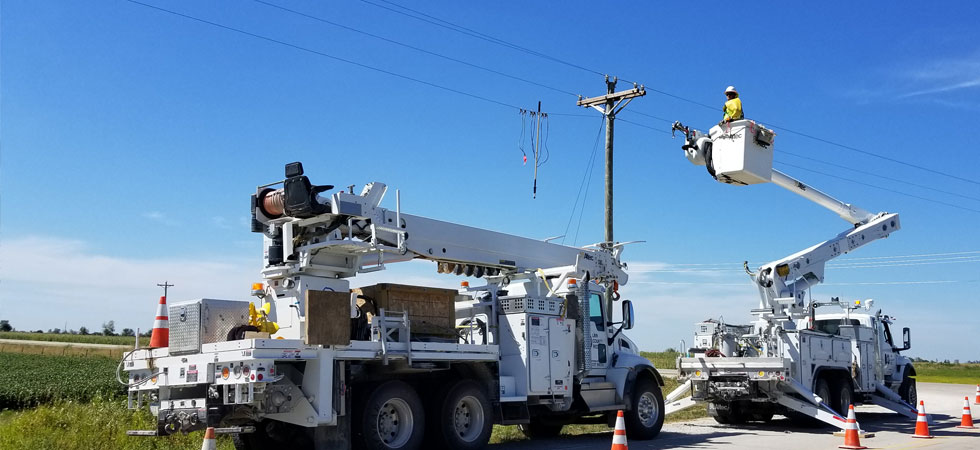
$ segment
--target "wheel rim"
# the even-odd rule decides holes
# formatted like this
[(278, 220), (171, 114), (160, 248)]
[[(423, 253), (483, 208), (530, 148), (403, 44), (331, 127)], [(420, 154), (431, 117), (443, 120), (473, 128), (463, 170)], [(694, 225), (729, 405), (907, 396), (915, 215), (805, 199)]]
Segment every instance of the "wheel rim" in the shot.
[(654, 394), (650, 392), (645, 392), (639, 397), (636, 409), (640, 423), (645, 427), (650, 427), (654, 426), (659, 416), (659, 405)]
[(480, 436), (484, 427), (486, 418), (484, 417), (484, 413), (482, 405), (478, 399), (472, 396), (466, 396), (459, 400), (454, 409), (452, 418), (455, 432), (460, 439), (466, 442), (473, 442)]
[(909, 403), (913, 405), (917, 405), (918, 401), (917, 400), (917, 394), (916, 387), (914, 384), (910, 386), (908, 393)]
[(404, 445), (411, 437), (414, 427), (414, 417), (408, 404), (405, 400), (398, 398), (393, 398), (384, 403), (379, 411), (377, 419), (377, 429), (380, 440), (390, 448), (398, 448)]

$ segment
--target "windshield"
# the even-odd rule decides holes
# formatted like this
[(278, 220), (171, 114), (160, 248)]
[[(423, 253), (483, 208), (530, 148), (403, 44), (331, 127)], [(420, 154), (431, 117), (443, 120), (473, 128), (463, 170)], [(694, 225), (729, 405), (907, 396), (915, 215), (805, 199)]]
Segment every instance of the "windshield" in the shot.
[[(813, 329), (822, 332), (834, 335), (840, 335), (840, 326), (846, 321), (839, 319), (826, 319), (822, 320), (815, 320)], [(849, 324), (853, 326), (860, 326), (860, 321), (855, 319), (850, 319)]]

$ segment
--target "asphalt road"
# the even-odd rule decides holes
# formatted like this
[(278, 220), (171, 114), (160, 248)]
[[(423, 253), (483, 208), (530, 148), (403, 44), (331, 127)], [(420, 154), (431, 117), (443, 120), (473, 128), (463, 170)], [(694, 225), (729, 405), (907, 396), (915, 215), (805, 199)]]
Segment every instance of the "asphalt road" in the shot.
[[(954, 428), (960, 424), (964, 396), (969, 396), (975, 422), (980, 418), (980, 406), (972, 404), (976, 389), (974, 385), (918, 383), (919, 399), (924, 400), (927, 413), (932, 414), (933, 424), (930, 429), (933, 439), (918, 439), (910, 437), (914, 430), (914, 421), (876, 406), (862, 406), (857, 408), (857, 420), (865, 431), (875, 433), (874, 437), (862, 439), (861, 444), (870, 448), (889, 449), (933, 448), (938, 449), (980, 449), (980, 429), (968, 430)], [(667, 424), (656, 439), (649, 441), (628, 441), (630, 450), (664, 448), (731, 449), (735, 448), (795, 450), (818, 449), (834, 449), (843, 443), (843, 438), (833, 436), (831, 428), (807, 429), (792, 426), (789, 421), (780, 415), (772, 423), (735, 426), (719, 425), (711, 418)], [(489, 446), (494, 450), (598, 449), (610, 448), (612, 433), (607, 433), (534, 441), (527, 441)]]

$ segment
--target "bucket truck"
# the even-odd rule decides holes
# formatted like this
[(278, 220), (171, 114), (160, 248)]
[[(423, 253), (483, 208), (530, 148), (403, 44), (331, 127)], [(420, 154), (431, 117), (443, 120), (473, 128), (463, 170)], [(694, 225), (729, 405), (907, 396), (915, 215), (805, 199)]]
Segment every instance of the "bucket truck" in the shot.
[[(843, 202), (772, 168), (774, 132), (752, 121), (740, 120), (712, 127), (707, 134), (675, 122), (672, 130), (684, 133), (684, 154), (691, 163), (704, 166), (717, 181), (734, 185), (774, 183), (832, 211), (851, 224), (843, 232), (823, 242), (767, 264), (752, 273), (746, 262), (745, 269), (761, 295), (758, 307), (750, 312), (757, 318), (751, 325), (732, 325), (715, 319), (696, 324), (694, 357), (678, 357), (677, 365), (683, 385), (667, 396), (668, 410), (690, 406), (698, 402), (708, 402), (708, 412), (719, 422), (768, 421), (776, 412), (807, 421), (814, 419), (844, 429), (848, 404), (874, 403), (908, 417), (916, 418), (915, 371), (909, 359), (899, 353), (910, 348), (910, 328), (903, 328), (903, 343), (896, 343), (890, 327), (896, 319), (871, 310), (874, 301), (852, 303), (835, 298), (822, 302), (808, 296), (812, 287), (824, 281), (826, 262), (900, 230), (898, 213), (873, 213)], [(679, 401), (688, 392), (691, 396)]]
[[(159, 422), (155, 430), (131, 430), (132, 435), (162, 435), (210, 427), (233, 434), (237, 449), (293, 447), (393, 449), (439, 448), (478, 449), (487, 444), (493, 424), (517, 424), (530, 437), (553, 436), (569, 423), (613, 423), (617, 410), (625, 410), (630, 439), (650, 439), (658, 434), (664, 421), (663, 378), (623, 332), (634, 325), (632, 302), (622, 300), (622, 320), (616, 323), (602, 299), (605, 291), (627, 283), (626, 265), (619, 260), (624, 245), (608, 242), (576, 248), (403, 213), (398, 191), (394, 211), (380, 206), (387, 187), (377, 182), (366, 184), (359, 193), (311, 184), (300, 163), (286, 165), (285, 180), (259, 187), (251, 199), (252, 231), (263, 234), (263, 283), (253, 287), (255, 302), (203, 299), (169, 305), (170, 347), (133, 350), (123, 358), (131, 409), (148, 406)], [(451, 291), (452, 337), (420, 332), (422, 324), (410, 309), (374, 308), (368, 324), (362, 302), (375, 300), (351, 290), (350, 280), (360, 274), (384, 270), (389, 264), (417, 259), (435, 262), (439, 273), (481, 277), (486, 284)]]

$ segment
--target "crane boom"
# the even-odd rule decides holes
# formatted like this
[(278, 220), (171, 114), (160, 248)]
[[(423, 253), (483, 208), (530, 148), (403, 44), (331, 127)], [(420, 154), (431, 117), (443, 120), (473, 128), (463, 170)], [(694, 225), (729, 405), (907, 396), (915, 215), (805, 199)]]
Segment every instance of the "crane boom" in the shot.
[[(556, 285), (568, 278), (583, 278), (609, 285), (624, 285), (629, 279), (619, 258), (624, 247), (607, 242), (583, 249), (402, 213), (399, 193), (394, 211), (379, 206), (388, 187), (378, 182), (366, 184), (359, 195), (353, 194), (353, 189), (322, 195), (334, 186), (313, 186), (303, 174), (301, 163), (288, 164), (282, 188), (272, 189), (277, 183), (259, 187), (252, 201), (253, 231), (264, 233), (264, 277), (274, 293), (275, 310), (269, 313), (286, 330), (290, 324), (302, 322), (306, 290), (348, 291), (347, 279), (362, 273), (384, 270), (386, 264), (417, 259), (435, 261), (439, 272), (478, 277), (505, 284), (515, 278), (554, 277)], [(286, 310), (293, 319), (282, 317)]]

